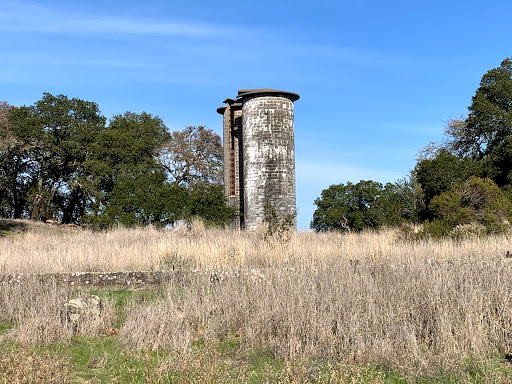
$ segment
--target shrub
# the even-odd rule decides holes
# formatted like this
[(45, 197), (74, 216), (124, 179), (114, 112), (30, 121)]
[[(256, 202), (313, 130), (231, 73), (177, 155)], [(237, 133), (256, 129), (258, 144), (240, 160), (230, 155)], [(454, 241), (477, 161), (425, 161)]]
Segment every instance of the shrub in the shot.
[(421, 236), (422, 230), (422, 226), (415, 225), (409, 224), (402, 224), (398, 229), (396, 232), (395, 236), (398, 241), (407, 242), (412, 242), (418, 240)]
[(460, 240), (478, 238), (484, 237), (487, 233), (486, 226), (475, 222), (474, 223), (458, 225), (452, 229), (449, 233), (449, 237), (455, 240)]
[(266, 226), (264, 235), (264, 239), (268, 244), (274, 241), (287, 242), (291, 239), (291, 234), (295, 227), (297, 213), (295, 212), (282, 215), (276, 209), (268, 200), (264, 204), (264, 216), (263, 221)]
[(475, 177), (471, 177), (455, 187), (452, 191), (443, 193), (433, 198), (429, 206), (436, 218), (431, 222), (425, 223), (423, 230), (423, 235), (438, 238), (448, 236), (456, 238), (466, 235), (472, 236), (476, 234), (480, 236), (485, 233), (491, 234), (504, 233), (509, 230), (509, 222), (512, 217), (512, 204), (505, 194), (492, 180)]
[(424, 223), (422, 231), (418, 235), (418, 239), (423, 239), (427, 238), (440, 239), (447, 236), (453, 228), (448, 221), (440, 219), (435, 219), (432, 221)]

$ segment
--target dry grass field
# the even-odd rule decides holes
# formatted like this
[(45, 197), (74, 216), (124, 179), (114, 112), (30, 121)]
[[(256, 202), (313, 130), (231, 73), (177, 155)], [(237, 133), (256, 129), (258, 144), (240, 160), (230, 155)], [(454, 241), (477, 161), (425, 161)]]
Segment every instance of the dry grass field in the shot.
[(512, 245), (507, 237), (496, 237), (458, 241), (426, 241), (417, 243), (398, 241), (395, 231), (355, 233), (342, 235), (333, 233), (321, 234), (306, 232), (294, 234), (289, 242), (263, 241), (263, 232), (243, 232), (227, 230), (206, 229), (200, 222), (194, 224), (191, 230), (119, 229), (106, 232), (94, 232), (82, 229), (51, 226), (41, 223), (28, 223), (24, 221), (13, 221), (16, 225), (9, 235), (0, 236), (0, 274), (26, 273), (83, 272), (91, 271), (164, 270), (172, 267), (186, 269), (248, 269), (259, 268), (270, 269), (293, 268), (304, 269), (358, 261), (362, 262), (422, 264), (452, 260), (483, 261), (502, 261), (508, 249), (512, 251)]
[[(512, 369), (507, 360), (512, 352), (512, 260), (504, 256), (512, 246), (507, 236), (459, 241), (401, 242), (393, 230), (378, 233), (336, 234), (297, 233), (287, 242), (262, 240), (263, 234), (207, 229), (198, 223), (189, 230), (120, 229), (104, 232), (50, 227), (43, 224), (18, 222), (0, 235), (0, 274), (46, 272), (190, 269), (216, 269), (226, 271), (226, 277), (213, 280), (207, 275), (199, 274), (186, 286), (171, 282), (165, 286), (141, 292), (97, 290), (104, 302), (103, 329), (118, 328), (115, 335), (107, 335), (101, 330), (83, 328), (77, 336), (60, 319), (61, 304), (72, 296), (88, 293), (35, 279), (22, 285), (0, 285), (0, 350), (8, 351), (0, 359), (0, 381), (22, 382), (313, 382), (366, 383), (446, 382), (499, 383), (512, 382)], [(249, 271), (236, 278), (228, 276), (231, 270)], [(20, 371), (33, 379), (24, 381)]]

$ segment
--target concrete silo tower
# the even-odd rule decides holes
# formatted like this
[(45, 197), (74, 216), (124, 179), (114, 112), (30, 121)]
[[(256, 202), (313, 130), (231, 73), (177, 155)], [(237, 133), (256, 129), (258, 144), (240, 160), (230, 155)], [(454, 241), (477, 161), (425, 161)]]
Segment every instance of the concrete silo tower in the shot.
[(240, 218), (235, 224), (239, 228), (255, 229), (262, 223), (264, 215), (264, 207), (267, 201), (274, 207), (279, 215), (294, 214), (296, 209), (295, 184), (294, 119), (294, 107), (293, 102), (299, 99), (299, 94), (271, 89), (246, 89), (238, 91), (237, 99), (224, 99), (226, 105), (217, 110), (223, 117), (224, 164), (226, 194), (229, 198), (229, 203), (240, 208)]

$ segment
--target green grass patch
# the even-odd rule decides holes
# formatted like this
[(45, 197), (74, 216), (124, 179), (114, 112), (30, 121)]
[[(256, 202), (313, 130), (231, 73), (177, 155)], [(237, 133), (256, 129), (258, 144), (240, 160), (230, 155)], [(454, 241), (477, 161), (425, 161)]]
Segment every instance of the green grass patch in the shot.
[(131, 300), (133, 296), (133, 291), (128, 289), (112, 289), (107, 288), (103, 289), (94, 289), (87, 292), (92, 295), (97, 295), (100, 299), (105, 300), (112, 300), (114, 303), (116, 308), (123, 309)]
[(275, 383), (284, 381), (284, 369), (285, 365), (281, 360), (277, 359), (272, 351), (266, 350), (268, 351), (255, 351), (249, 355), (248, 372), (247, 370), (249, 383), (265, 383), (270, 382)]
[(225, 356), (234, 357), (239, 352), (241, 343), (239, 339), (235, 338), (228, 338), (219, 343), (217, 350), (221, 355)]
[(202, 337), (191, 341), (191, 347), (194, 349), (199, 349), (204, 348), (206, 344), (206, 340)]
[(11, 321), (0, 321), (0, 334), (8, 332), (13, 329), (14, 329), (16, 325), (15, 322)]
[(72, 340), (71, 344), (67, 348), (67, 354), (69, 355), (71, 364), (76, 375), (76, 382), (99, 383), (110, 383), (114, 382), (131, 383), (144, 383), (148, 371), (154, 369), (157, 363), (157, 359), (151, 359), (146, 355), (130, 353), (120, 346), (114, 337), (90, 337), (86, 338), (78, 337)]
[(142, 304), (154, 302), (163, 299), (165, 296), (165, 289), (161, 287), (133, 290), (127, 289), (113, 289), (109, 288), (101, 289), (95, 289), (88, 291), (89, 294), (96, 295), (103, 299), (111, 299), (115, 304), (116, 308), (123, 309), (130, 303), (133, 302)]
[[(12, 370), (3, 372), (0, 363), (0, 376), (9, 381), (9, 376), (1, 376), (7, 373), (14, 375), (16, 366), (30, 370), (34, 374), (36, 368), (32, 362), (39, 364), (48, 364), (47, 373), (54, 369), (63, 369), (56, 373), (62, 376), (64, 372), (72, 383), (193, 383), (201, 382), (218, 383), (234, 383), (243, 382), (256, 384), (263, 383), (355, 383), (412, 384), (507, 383), (512, 381), (512, 365), (502, 357), (481, 361), (467, 359), (461, 369), (455, 372), (433, 372), (424, 376), (405, 375), (382, 366), (321, 362), (317, 361), (303, 362), (286, 361), (279, 358), (270, 350), (250, 351), (243, 348), (238, 338), (232, 338), (216, 343), (199, 343), (191, 350), (180, 352), (165, 351), (153, 352), (136, 352), (125, 349), (114, 337), (99, 336), (97, 337), (75, 337), (68, 343), (34, 347), (26, 349), (11, 342), (1, 341), (0, 348), (6, 358), (3, 366)], [(52, 365), (54, 360), (62, 362)]]
[(105, 301), (110, 301), (114, 302), (116, 321), (114, 325), (116, 328), (120, 328), (126, 319), (126, 314), (125, 310), (128, 305), (132, 303), (141, 304), (151, 303), (165, 298), (166, 292), (164, 288), (160, 287), (152, 287), (152, 288), (132, 290), (128, 289), (110, 289), (112, 288), (95, 289), (87, 291), (88, 294), (96, 295)]

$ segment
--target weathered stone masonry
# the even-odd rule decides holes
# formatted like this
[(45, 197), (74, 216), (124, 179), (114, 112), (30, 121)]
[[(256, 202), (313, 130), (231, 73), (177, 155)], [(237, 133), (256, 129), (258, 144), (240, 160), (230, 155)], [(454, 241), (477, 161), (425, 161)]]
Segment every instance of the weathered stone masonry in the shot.
[(226, 106), (220, 108), (216, 111), (223, 115), (223, 128), (226, 194), (229, 198), (229, 203), (240, 208), (240, 218), (234, 225), (241, 228), (255, 229), (262, 223), (265, 203), (269, 202), (280, 215), (294, 213), (296, 209), (295, 184), (294, 121), (294, 107), (293, 102), (299, 99), (299, 94), (271, 89), (248, 89), (238, 91), (237, 99), (225, 99)]

